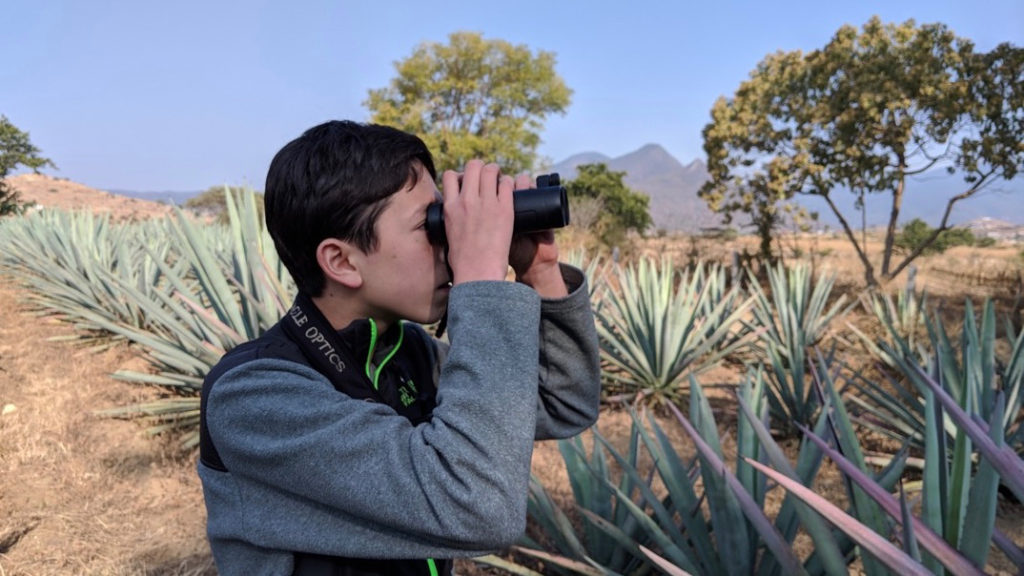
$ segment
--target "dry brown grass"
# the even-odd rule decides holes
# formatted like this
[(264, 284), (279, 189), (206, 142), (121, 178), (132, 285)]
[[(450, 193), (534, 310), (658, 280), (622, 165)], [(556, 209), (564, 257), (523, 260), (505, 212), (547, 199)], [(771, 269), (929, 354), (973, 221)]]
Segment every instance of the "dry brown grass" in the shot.
[[(193, 454), (181, 454), (167, 439), (146, 437), (140, 423), (96, 417), (94, 411), (158, 397), (158, 390), (115, 381), (108, 376), (117, 369), (145, 367), (137, 355), (123, 344), (96, 351), (52, 338), (69, 336), (74, 331), (67, 325), (31, 314), (11, 280), (0, 275), (0, 406), (5, 407), (0, 427), (0, 575), (202, 575), (215, 573), (205, 536), (205, 512)], [(1018, 248), (973, 250), (961, 249), (920, 261), (919, 284), (950, 300), (991, 295), (1009, 303), (1012, 290), (1006, 286), (985, 284), (1007, 272), (1021, 272)], [(731, 244), (705, 240), (652, 239), (639, 245), (636, 253), (670, 253), (683, 263), (690, 253), (727, 262), (732, 251), (747, 245), (743, 239)], [(556, 442), (537, 443), (532, 468), (564, 510), (571, 510), (572, 495)], [(817, 250), (816, 265), (837, 269), (844, 289), (856, 295), (860, 281), (859, 268), (843, 240), (807, 239), (806, 255)], [(726, 455), (735, 457), (735, 406), (728, 386), (709, 391), (723, 433)], [(629, 429), (628, 413), (607, 408), (597, 423), (602, 434), (623, 450)], [(1003, 503), (999, 510), (998, 525), (1024, 547), (1024, 507)], [(844, 501), (844, 490), (834, 469), (826, 465), (815, 488), (835, 503)], [(737, 367), (722, 366), (706, 377), (708, 383), (736, 383), (740, 376)], [(662, 416), (661, 423), (685, 455), (694, 452), (676, 424)], [(165, 206), (121, 209), (111, 204), (110, 212), (130, 218), (151, 209), (159, 213)], [(999, 552), (993, 552), (990, 573), (1011, 573), (1012, 568)], [(457, 565), (461, 574), (498, 574), (462, 560)], [(769, 512), (777, 508), (782, 494), (777, 490), (770, 496)], [(972, 273), (979, 278), (977, 288), (961, 280)], [(886, 447), (882, 440), (865, 439), (874, 448)], [(810, 544), (803, 538), (797, 546), (805, 554)], [(791, 455), (798, 449), (795, 441), (784, 446)], [(93, 196), (84, 206), (94, 206), (102, 197)], [(866, 317), (853, 315), (853, 322), (866, 322)]]
[(163, 440), (145, 437), (138, 423), (98, 418), (93, 411), (153, 397), (157, 391), (111, 380), (109, 374), (120, 367), (140, 367), (138, 358), (122, 344), (97, 353), (67, 342), (51, 342), (50, 338), (70, 335), (71, 327), (30, 314), (19, 301), (18, 291), (6, 277), (0, 283), (0, 399), (5, 413), (0, 418), (0, 510), (0, 572), (7, 574), (86, 574), (109, 575), (138, 574), (214, 574), (205, 537), (205, 517), (200, 488), (191, 457), (179, 455)]
[[(1024, 265), (1024, 245), (1003, 243), (987, 248), (959, 246), (949, 249), (945, 253), (918, 257), (911, 265), (917, 269), (916, 286), (938, 297), (986, 297), (1007, 298), (1020, 288)], [(846, 238), (832, 235), (802, 235), (782, 238), (781, 258), (786, 262), (801, 261), (811, 263), (815, 269), (835, 273), (837, 285), (851, 291), (861, 291), (865, 284), (862, 264), (853, 247)], [(632, 250), (635, 255), (669, 254), (679, 263), (701, 260), (731, 264), (734, 254), (755, 254), (758, 248), (757, 239), (743, 236), (731, 241), (696, 237), (665, 237), (640, 240)], [(877, 235), (868, 237), (867, 251), (877, 276), (881, 267), (882, 239)], [(893, 290), (905, 286), (908, 270), (904, 271), (881, 287), (885, 290)], [(894, 263), (900, 261), (894, 254)]]

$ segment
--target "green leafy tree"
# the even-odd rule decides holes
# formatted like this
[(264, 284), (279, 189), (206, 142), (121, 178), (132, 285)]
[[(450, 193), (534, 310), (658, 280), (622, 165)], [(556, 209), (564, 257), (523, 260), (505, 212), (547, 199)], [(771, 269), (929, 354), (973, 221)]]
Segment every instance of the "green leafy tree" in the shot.
[(23, 204), (19, 202), (19, 193), (5, 180), (9, 173), (19, 166), (24, 166), (37, 172), (42, 168), (47, 166), (56, 168), (52, 161), (40, 155), (40, 150), (31, 143), (28, 133), (21, 131), (4, 116), (0, 114), (0, 216), (22, 212), (24, 208)]
[[(229, 223), (229, 216), (227, 209), (226, 192), (230, 192), (238, 196), (249, 193), (245, 187), (225, 186), (213, 186), (186, 201), (184, 207), (200, 215), (216, 217), (217, 222), (224, 224)], [(258, 214), (263, 215), (263, 194), (256, 193), (255, 197)]]
[(602, 209), (592, 223), (592, 229), (603, 243), (609, 246), (620, 244), (628, 231), (632, 230), (642, 234), (653, 224), (649, 211), (649, 197), (642, 193), (633, 191), (624, 184), (623, 179), (625, 172), (610, 171), (606, 165), (602, 163), (581, 165), (577, 167), (577, 177), (566, 182), (565, 186), (571, 203), (578, 204), (599, 203)]
[(517, 46), (501, 40), (485, 40), (479, 33), (457, 32), (450, 35), (448, 44), (426, 43), (419, 46), (410, 57), (396, 63), (397, 75), (386, 88), (371, 90), (365, 104), (371, 112), (371, 122), (390, 125), (416, 134), (423, 138), (433, 154), (439, 170), (460, 168), (469, 159), (478, 157), (497, 162), (507, 173), (516, 173), (533, 168), (544, 120), (550, 113), (563, 113), (570, 102), (571, 91), (555, 71), (555, 55), (541, 50), (535, 54), (522, 44)]
[(977, 240), (973, 233), (968, 228), (955, 227), (944, 230), (936, 235), (935, 230), (924, 221), (916, 217), (905, 225), (895, 239), (895, 246), (905, 252), (910, 252), (920, 249), (920, 254), (933, 254), (942, 253), (954, 246), (971, 246), (976, 244)]
[[(844, 25), (824, 48), (805, 54), (798, 51), (773, 53), (760, 62), (731, 98), (720, 98), (711, 109), (712, 120), (703, 131), (711, 178), (700, 193), (713, 209), (727, 213), (747, 213), (756, 224), (770, 229), (781, 205), (801, 195), (821, 197), (840, 223), (862, 263), (868, 285), (879, 283), (863, 237), (859, 241), (849, 220), (837, 207), (834, 196), (838, 189), (856, 195), (859, 207), (870, 195), (889, 195), (890, 209), (879, 276), (887, 280), (896, 276), (947, 229), (953, 207), (1000, 179), (1012, 179), (1024, 165), (1024, 50), (1005, 43), (986, 53), (975, 52), (972, 42), (956, 37), (944, 24), (884, 24), (875, 16), (860, 30)], [(930, 236), (895, 263), (893, 250), (901, 208), (912, 176), (944, 167), (964, 180), (963, 191), (947, 200), (943, 218)]]

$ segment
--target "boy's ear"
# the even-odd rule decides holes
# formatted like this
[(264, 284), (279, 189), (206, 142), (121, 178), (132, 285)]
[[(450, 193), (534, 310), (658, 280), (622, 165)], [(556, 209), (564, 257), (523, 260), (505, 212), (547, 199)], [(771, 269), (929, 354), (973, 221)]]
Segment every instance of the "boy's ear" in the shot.
[(361, 287), (363, 280), (358, 265), (358, 256), (361, 252), (356, 247), (349, 243), (335, 238), (326, 238), (319, 244), (316, 251), (317, 261), (327, 280), (336, 282), (348, 288), (355, 289)]

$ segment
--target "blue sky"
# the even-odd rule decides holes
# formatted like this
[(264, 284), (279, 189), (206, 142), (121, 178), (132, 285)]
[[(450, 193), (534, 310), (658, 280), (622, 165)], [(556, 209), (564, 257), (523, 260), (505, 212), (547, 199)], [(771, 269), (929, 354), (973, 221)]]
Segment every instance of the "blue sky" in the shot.
[(406, 58), (421, 42), (445, 42), (450, 32), (466, 30), (555, 53), (558, 72), (575, 92), (566, 114), (547, 119), (539, 153), (555, 162), (585, 150), (618, 156), (657, 142), (683, 163), (703, 156), (700, 133), (715, 98), (731, 94), (765, 55), (776, 50), (812, 50), (823, 46), (843, 23), (860, 26), (876, 13), (887, 21), (941, 22), (985, 51), (1004, 41), (1024, 46), (1024, 4), (1021, 0), (799, 1), (521, 1), (439, 0), (417, 3), (399, 0), (266, 2), (3, 0), (4, 30), (0, 37), (0, 112), (25, 132), (61, 170), (47, 172), (99, 188), (145, 191), (194, 191), (221, 184), (247, 184), (261, 190), (267, 165), (276, 150), (310, 126), (331, 118), (369, 119), (364, 103), (368, 90), (386, 86), (395, 73), (394, 62)]

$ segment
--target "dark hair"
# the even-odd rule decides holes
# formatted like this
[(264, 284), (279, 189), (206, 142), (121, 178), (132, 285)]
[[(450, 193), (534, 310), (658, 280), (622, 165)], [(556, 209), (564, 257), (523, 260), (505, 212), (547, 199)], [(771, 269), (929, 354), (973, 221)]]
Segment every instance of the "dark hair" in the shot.
[(414, 135), (386, 126), (345, 121), (330, 121), (311, 128), (282, 148), (273, 158), (268, 171), (265, 190), (265, 212), (268, 229), (281, 259), (291, 274), (299, 290), (311, 296), (318, 296), (325, 287), (325, 279), (316, 259), (316, 248), (325, 238), (338, 238), (368, 252), (377, 249), (375, 222), (393, 194), (416, 183), (419, 163), (426, 168), (432, 179), (437, 179), (431, 154), (421, 139)]

